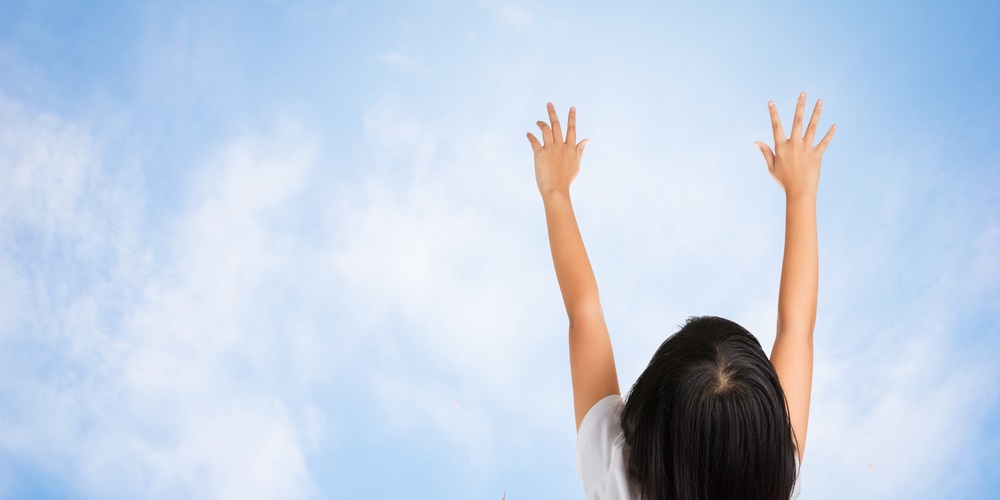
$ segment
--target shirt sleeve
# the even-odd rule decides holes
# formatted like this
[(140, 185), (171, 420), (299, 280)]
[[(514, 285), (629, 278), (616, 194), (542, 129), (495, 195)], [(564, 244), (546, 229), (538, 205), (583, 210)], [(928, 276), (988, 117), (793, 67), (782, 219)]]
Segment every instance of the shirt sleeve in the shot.
[(589, 499), (593, 491), (603, 490), (614, 467), (622, 468), (622, 464), (616, 462), (620, 460), (621, 446), (623, 441), (619, 411), (622, 401), (621, 395), (609, 395), (596, 403), (588, 412), (581, 423), (576, 442), (576, 473), (580, 477)]
[(796, 477), (792, 493), (790, 497), (791, 500), (796, 500), (799, 496), (801, 491), (800, 470), (801, 466), (798, 459), (797, 452), (795, 455)]

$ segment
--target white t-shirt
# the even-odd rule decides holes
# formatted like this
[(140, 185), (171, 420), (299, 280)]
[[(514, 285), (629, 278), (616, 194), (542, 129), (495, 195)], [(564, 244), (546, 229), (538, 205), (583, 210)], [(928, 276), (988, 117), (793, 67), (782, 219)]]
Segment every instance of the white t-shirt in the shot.
[[(590, 409), (581, 423), (577, 437), (576, 449), (576, 473), (582, 480), (587, 500), (626, 500), (630, 499), (626, 471), (625, 460), (629, 451), (629, 446), (626, 442), (621, 428), (618, 410), (623, 401), (621, 395), (609, 395), (598, 402)], [(799, 463), (796, 459), (796, 481), (790, 500), (796, 500), (801, 492), (798, 476)]]

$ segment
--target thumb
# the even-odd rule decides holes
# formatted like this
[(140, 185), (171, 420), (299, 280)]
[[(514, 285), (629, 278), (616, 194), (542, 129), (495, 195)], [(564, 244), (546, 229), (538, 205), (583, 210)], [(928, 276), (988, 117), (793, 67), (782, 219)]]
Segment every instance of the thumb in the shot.
[(588, 139), (583, 139), (577, 146), (577, 150), (579, 154), (583, 154), (585, 147), (589, 144), (590, 140)]
[(762, 153), (765, 159), (769, 171), (773, 171), (774, 159), (774, 155), (770, 148), (767, 144), (762, 143), (756, 140), (754, 144), (755, 144)]

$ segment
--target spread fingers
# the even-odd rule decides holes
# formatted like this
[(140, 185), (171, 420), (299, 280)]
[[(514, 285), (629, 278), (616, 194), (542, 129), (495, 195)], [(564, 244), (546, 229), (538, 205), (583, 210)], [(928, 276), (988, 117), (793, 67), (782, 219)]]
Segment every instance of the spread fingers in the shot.
[(540, 129), (544, 146), (547, 146), (553, 143), (551, 127), (543, 121), (537, 121), (536, 123)]
[(806, 99), (806, 92), (801, 92), (798, 98), (796, 105), (790, 139), (796, 139), (802, 136), (802, 124)]
[(768, 103), (770, 116), (774, 135), (775, 146), (777, 149), (778, 145), (786, 140), (778, 112), (773, 101)]
[(554, 141), (563, 142), (563, 137), (561, 127), (553, 104), (550, 101), (547, 106), (551, 124), (551, 137)]
[(817, 100), (813, 113), (805, 134), (804, 140), (807, 145), (811, 146), (815, 136), (822, 110), (822, 100)]

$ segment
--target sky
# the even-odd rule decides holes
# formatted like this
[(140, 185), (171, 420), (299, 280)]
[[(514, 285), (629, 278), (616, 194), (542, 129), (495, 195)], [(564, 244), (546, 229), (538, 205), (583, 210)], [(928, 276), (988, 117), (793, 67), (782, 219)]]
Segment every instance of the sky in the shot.
[(497, 498), (584, 498), (575, 469), (575, 435), (565, 315), (551, 259), (527, 134), (552, 101), (563, 118), (571, 105), (578, 110), (578, 137), (591, 139), (570, 193), (597, 279), (623, 391), (627, 391), (661, 342), (692, 315), (722, 315), (751, 330), (768, 353), (774, 340), (785, 203), (754, 141), (773, 143), (766, 103), (772, 99), (789, 125), (799, 91), (825, 103), (819, 129), (838, 128), (823, 160), (817, 206), (820, 274), (812, 400), (800, 498), (986, 498), (1000, 488), (1000, 330), (1000, 49), (1000, 6), (994, 2), (568, 2), (480, 1), (2, 2), (0, 15), (0, 498)]

